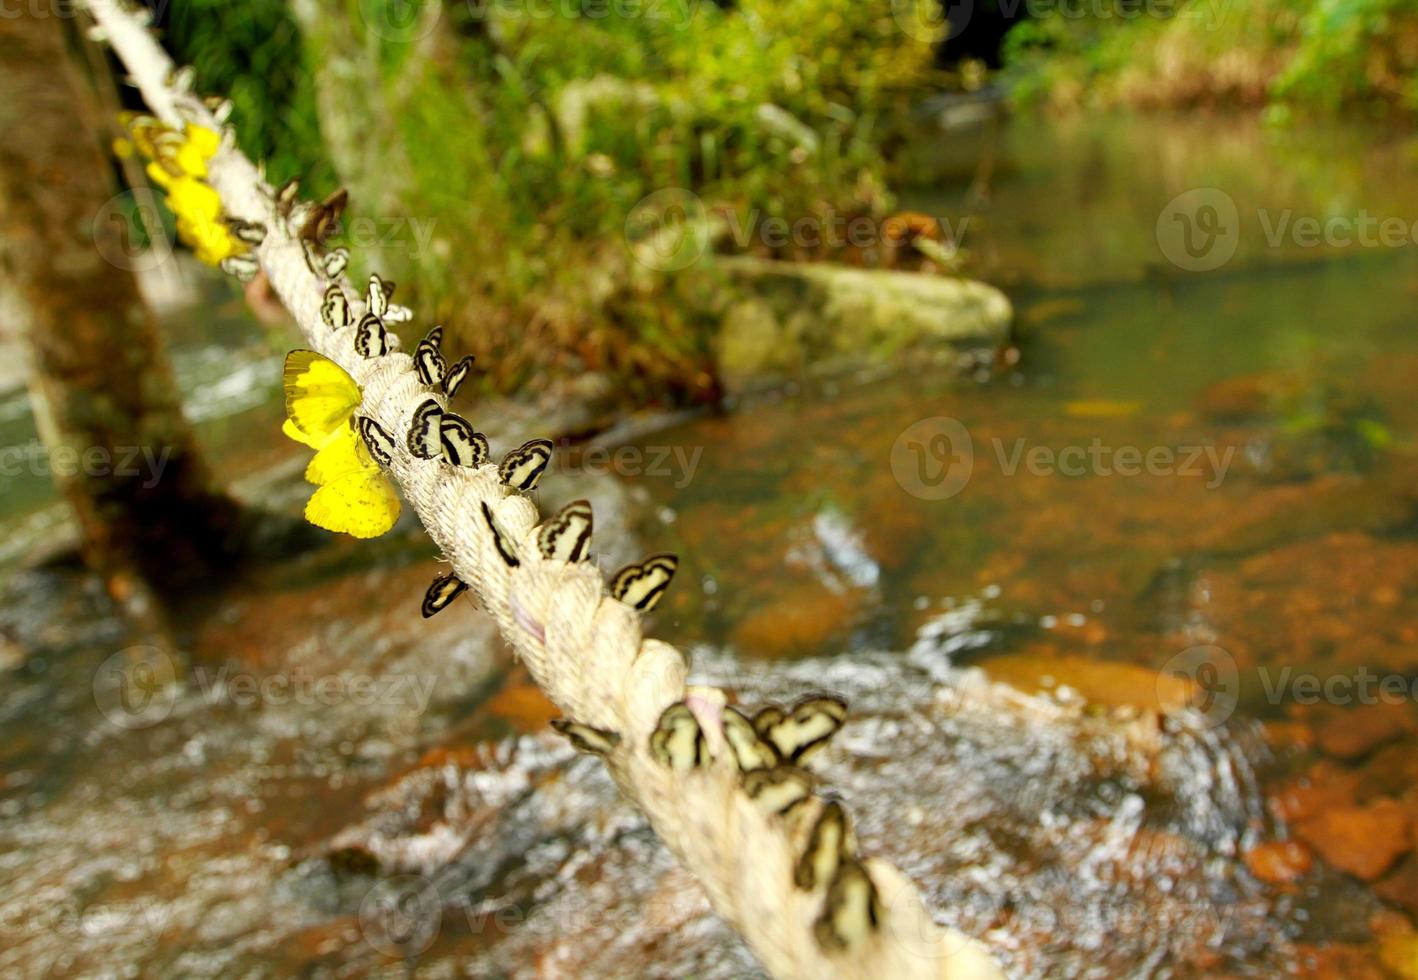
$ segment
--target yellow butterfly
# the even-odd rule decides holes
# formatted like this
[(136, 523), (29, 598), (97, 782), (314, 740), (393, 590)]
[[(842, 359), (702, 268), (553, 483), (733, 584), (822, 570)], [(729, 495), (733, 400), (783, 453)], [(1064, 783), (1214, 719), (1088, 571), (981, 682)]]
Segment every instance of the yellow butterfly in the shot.
[(362, 399), (361, 389), (338, 364), (310, 350), (294, 350), (287, 357), (284, 370), (284, 385), (288, 420), (282, 426), (287, 436), (317, 451), (305, 472), (305, 479), (318, 488), (305, 507), (305, 518), (317, 527), (362, 538), (378, 537), (391, 529), (400, 514), (400, 502), (393, 486), (372, 455), (366, 439), (380, 440), (381, 455), (387, 456), (393, 442), (372, 419), (364, 419), (357, 429), (354, 414)]

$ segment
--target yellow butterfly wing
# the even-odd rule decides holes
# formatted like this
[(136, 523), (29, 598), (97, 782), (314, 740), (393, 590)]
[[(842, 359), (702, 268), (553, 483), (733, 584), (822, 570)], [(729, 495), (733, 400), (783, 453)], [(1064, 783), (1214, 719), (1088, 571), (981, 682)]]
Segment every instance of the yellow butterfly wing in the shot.
[(345, 426), (362, 399), (361, 389), (346, 372), (332, 361), (313, 351), (298, 349), (287, 354), (283, 376), (288, 422), (283, 428), (287, 435), (316, 449), (322, 449), (329, 438)]
[(305, 480), (318, 486), (324, 486), (349, 473), (359, 471), (378, 470), (361, 437), (350, 423), (346, 423), (342, 429), (336, 431), (318, 450), (305, 471)]
[(347, 473), (318, 488), (305, 507), (305, 517), (311, 524), (334, 532), (349, 534), (357, 538), (375, 538), (387, 532), (394, 526), (400, 512), (399, 499), (387, 477), (377, 467), (371, 470), (363, 470)]

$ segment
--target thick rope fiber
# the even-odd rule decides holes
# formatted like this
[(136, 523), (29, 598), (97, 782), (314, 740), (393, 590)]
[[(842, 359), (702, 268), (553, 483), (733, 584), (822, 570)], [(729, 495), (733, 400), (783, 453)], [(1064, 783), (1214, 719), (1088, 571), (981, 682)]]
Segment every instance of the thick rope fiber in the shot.
[[(721, 732), (722, 692), (686, 686), (685, 660), (671, 645), (641, 636), (640, 614), (607, 595), (601, 571), (593, 564), (543, 560), (536, 545), (537, 508), (499, 481), (495, 464), (468, 470), (412, 456), (403, 445), (415, 407), (433, 394), (418, 382), (410, 357), (402, 351), (367, 360), (353, 350), (354, 329), (331, 330), (319, 315), (326, 282), (309, 271), (303, 248), (279, 221), (256, 168), (227, 138), (209, 165), (209, 180), (219, 193), (228, 216), (266, 225), (268, 237), (254, 250), (261, 266), (313, 349), (339, 363), (363, 388), (362, 414), (373, 417), (398, 444), (390, 473), (459, 578), (468, 583), (549, 698), (572, 720), (622, 735), (605, 762), (624, 793), (641, 807), (658, 835), (703, 884), (715, 909), (739, 931), (769, 973), (779, 978), (978, 978), (1000, 976), (995, 963), (976, 943), (934, 924), (911, 883), (884, 860), (863, 862), (880, 896), (880, 927), (845, 950), (826, 951), (814, 933), (825, 904), (824, 885), (807, 892), (794, 886), (793, 874), (812, 820), (767, 815), (741, 790), (739, 775)], [(196, 100), (168, 86), (174, 65), (139, 18), (113, 0), (88, 0), (94, 18), (156, 115), (174, 127), (193, 117), (220, 129)], [(651, 756), (649, 738), (666, 706), (687, 698), (703, 729), (715, 761), (699, 768), (674, 772)], [(521, 564), (511, 569), (500, 556), (480, 510), (487, 501), (501, 527), (520, 544)], [(356, 319), (364, 312), (364, 297), (342, 282)], [(800, 809), (813, 816), (820, 805), (815, 799)]]

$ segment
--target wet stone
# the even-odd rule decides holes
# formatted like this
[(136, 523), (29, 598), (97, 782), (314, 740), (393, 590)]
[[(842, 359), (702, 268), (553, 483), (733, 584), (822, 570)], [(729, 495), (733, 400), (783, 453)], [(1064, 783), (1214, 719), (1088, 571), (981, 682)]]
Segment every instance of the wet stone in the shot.
[(1415, 721), (1411, 704), (1399, 702), (1357, 707), (1351, 710), (1334, 712), (1317, 726), (1316, 734), (1319, 747), (1326, 755), (1341, 759), (1356, 759), (1365, 755), (1378, 746), (1413, 730)]
[(1394, 800), (1385, 798), (1364, 806), (1339, 807), (1327, 810), (1297, 824), (1294, 830), (1298, 837), (1310, 845), (1330, 865), (1366, 881), (1373, 881), (1391, 867), (1396, 859), (1410, 848), (1409, 830), (1410, 820), (1404, 808)]
[(1243, 858), (1247, 868), (1258, 879), (1273, 885), (1290, 885), (1302, 877), (1312, 868), (1313, 854), (1308, 847), (1297, 841), (1273, 841), (1258, 845), (1245, 852)]
[(1410, 853), (1385, 877), (1374, 886), (1375, 892), (1386, 901), (1403, 909), (1411, 915), (1418, 915), (1418, 854)]

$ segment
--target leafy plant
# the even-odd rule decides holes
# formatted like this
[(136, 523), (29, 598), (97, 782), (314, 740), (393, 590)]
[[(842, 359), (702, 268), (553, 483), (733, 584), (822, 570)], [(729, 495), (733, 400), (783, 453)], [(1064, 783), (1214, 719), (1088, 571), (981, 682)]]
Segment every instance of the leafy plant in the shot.
[(313, 80), (305, 65), (300, 33), (284, 0), (184, 0), (167, 6), (166, 41), (179, 62), (195, 66), (199, 92), (221, 94), (233, 99), (233, 120), (242, 149), (254, 159), (266, 161), (269, 175), (278, 183), (300, 174), (307, 188), (323, 194), (335, 186), (335, 175), (323, 147), (315, 104)]

